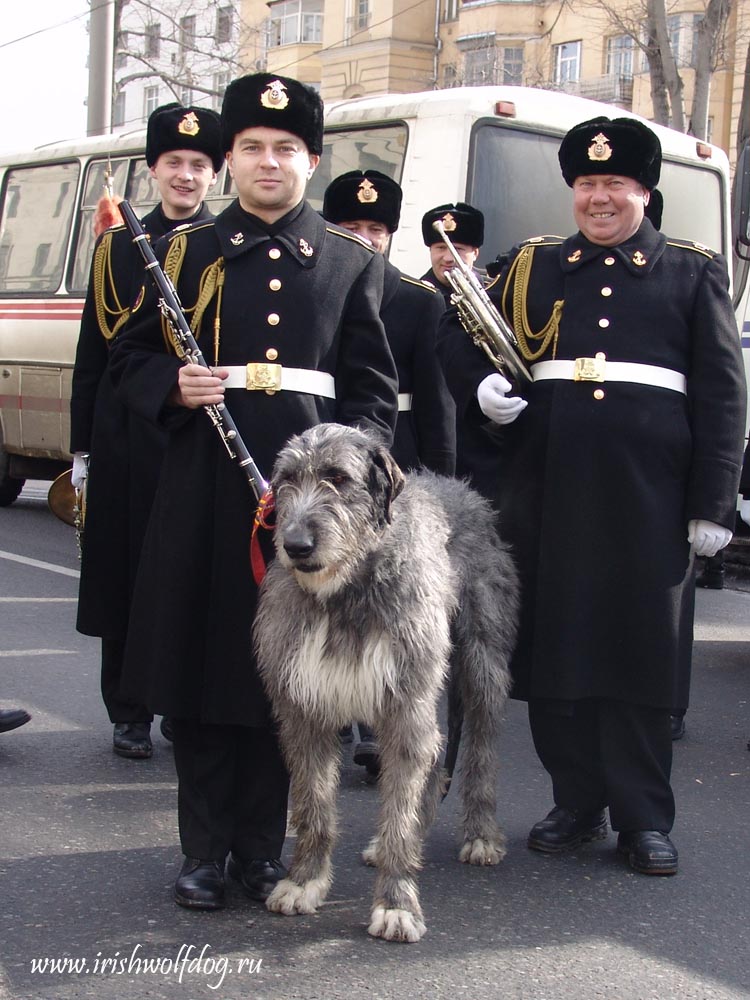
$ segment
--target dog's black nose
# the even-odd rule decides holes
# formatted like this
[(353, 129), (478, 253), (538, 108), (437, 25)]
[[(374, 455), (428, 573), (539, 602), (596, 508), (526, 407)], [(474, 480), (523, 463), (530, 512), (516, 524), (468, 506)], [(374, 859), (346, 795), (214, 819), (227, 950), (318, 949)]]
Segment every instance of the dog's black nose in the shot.
[(301, 526), (286, 530), (283, 535), (283, 547), (288, 556), (293, 559), (299, 559), (308, 556), (313, 552), (315, 544), (312, 532), (306, 528)]

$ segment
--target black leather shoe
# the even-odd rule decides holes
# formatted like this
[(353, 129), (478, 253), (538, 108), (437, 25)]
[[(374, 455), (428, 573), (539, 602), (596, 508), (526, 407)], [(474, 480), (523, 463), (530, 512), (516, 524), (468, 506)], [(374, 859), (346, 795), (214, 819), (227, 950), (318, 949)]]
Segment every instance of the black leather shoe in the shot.
[(186, 857), (174, 887), (174, 897), (177, 904), (186, 908), (212, 910), (223, 908), (225, 901), (224, 863), (211, 860), (203, 860)]
[(674, 741), (678, 740), (684, 737), (686, 730), (684, 716), (676, 716), (672, 715), (670, 718), (670, 723), (671, 739)]
[(657, 831), (631, 831), (618, 834), (617, 852), (627, 856), (631, 868), (640, 873), (650, 875), (672, 875), (678, 872), (678, 852), (668, 835)]
[(358, 765), (365, 767), (370, 775), (378, 776), (381, 770), (379, 748), (376, 739), (372, 736), (367, 736), (360, 741), (356, 746), (353, 755), (353, 762)]
[(227, 869), (227, 874), (241, 885), (246, 895), (255, 900), (264, 901), (279, 881), (286, 877), (287, 871), (282, 863), (277, 859), (265, 860), (254, 860), (243, 862), (232, 854), (229, 858)]
[(150, 758), (152, 754), (152, 743), (150, 735), (150, 723), (136, 722), (118, 723), (114, 724), (113, 746), (114, 752), (122, 757), (138, 759)]
[(0, 733), (11, 731), (24, 725), (30, 721), (31, 717), (29, 713), (22, 709), (0, 709)]
[(167, 716), (161, 718), (160, 727), (160, 731), (163, 737), (170, 742), (173, 742), (174, 736), (173, 728), (171, 719)]
[(556, 806), (544, 819), (536, 824), (529, 833), (527, 844), (529, 848), (547, 853), (557, 853), (574, 848), (582, 843), (607, 838), (607, 823), (604, 810), (594, 813), (583, 813), (562, 807)]

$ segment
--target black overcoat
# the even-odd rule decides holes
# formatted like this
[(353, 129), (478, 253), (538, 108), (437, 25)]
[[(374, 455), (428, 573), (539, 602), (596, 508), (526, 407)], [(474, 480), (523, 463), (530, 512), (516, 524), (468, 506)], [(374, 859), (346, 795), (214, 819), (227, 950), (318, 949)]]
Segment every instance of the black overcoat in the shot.
[(455, 405), (448, 389), (436, 351), (436, 340), (438, 324), (445, 307), (444, 300), (433, 287), (403, 274), (393, 265), (386, 263), (381, 315), (398, 374), (399, 393), (411, 395), (411, 409), (399, 412), (391, 453), (403, 470), (426, 468), (440, 474), (451, 476), (455, 473)]
[[(121, 394), (136, 411), (168, 428), (169, 438), (139, 571), (128, 638), (122, 688), (124, 696), (146, 703), (153, 712), (218, 724), (267, 725), (269, 709), (254, 662), (251, 632), (257, 594), (248, 556), (256, 501), (240, 467), (231, 460), (205, 412), (169, 406), (166, 399), (176, 383), (179, 360), (166, 350), (153, 293), (148, 293), (113, 350), (113, 372)], [(295, 368), (324, 371), (336, 377), (336, 400), (292, 391), (267, 392), (228, 388), (224, 401), (261, 472), (270, 479), (275, 456), (290, 436), (324, 420), (355, 424), (377, 431), (390, 447), (397, 411), (397, 376), (379, 315), (384, 259), (352, 234), (330, 226), (305, 202), (270, 228), (233, 203), (211, 223), (191, 228), (183, 235), (186, 248), (176, 288), (185, 309), (195, 306), (203, 272), (221, 256), (225, 272), (220, 312), (218, 359), (214, 358), (214, 325), (217, 297), (210, 299), (197, 338), (210, 364), (239, 365), (266, 360), (268, 351), (277, 353), (276, 363)], [(161, 243), (169, 244), (182, 237), (175, 234)]]
[[(523, 580), (521, 634), (512, 665), (515, 697), (566, 699), (603, 697), (668, 708), (677, 704), (675, 686), (692, 646), (693, 592), (687, 531), (689, 519), (702, 518), (733, 528), (746, 407), (744, 374), (724, 259), (703, 248), (667, 239), (646, 220), (630, 240), (611, 249), (589, 243), (581, 234), (536, 246), (526, 298), (530, 330), (539, 332), (550, 317), (555, 300), (563, 300), (556, 359), (591, 357), (602, 351), (607, 359), (662, 366), (687, 375), (687, 394), (640, 384), (544, 380), (522, 389), (529, 404), (516, 421), (501, 430), (498, 460), (505, 474), (500, 499), (500, 532), (512, 545)], [(460, 412), (479, 424), (483, 419), (476, 400), (476, 387), (493, 369), (482, 353), (458, 335), (456, 314), (448, 315), (438, 341), (443, 364)], [(506, 288), (505, 269), (489, 293), (511, 319), (513, 287)], [(552, 343), (540, 360), (553, 358)]]
[[(77, 629), (85, 634), (114, 638), (124, 638), (137, 567), (166, 438), (163, 430), (131, 413), (115, 395), (109, 368), (113, 332), (120, 316), (125, 315), (143, 284), (143, 261), (124, 225), (105, 231), (96, 242), (78, 341), (71, 388), (71, 452), (81, 451), (90, 453), (85, 528), (82, 543)], [(169, 220), (158, 206), (141, 220), (152, 244), (173, 228), (213, 217), (203, 205), (189, 220)], [(99, 311), (106, 313), (101, 324), (97, 314), (97, 298)]]

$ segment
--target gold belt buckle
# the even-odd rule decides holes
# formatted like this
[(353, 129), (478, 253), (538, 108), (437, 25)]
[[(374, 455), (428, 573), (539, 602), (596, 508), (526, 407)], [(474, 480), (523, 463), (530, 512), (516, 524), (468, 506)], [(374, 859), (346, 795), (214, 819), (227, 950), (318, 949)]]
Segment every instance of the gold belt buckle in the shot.
[(604, 353), (598, 352), (594, 358), (586, 357), (576, 358), (574, 364), (574, 368), (573, 381), (587, 381), (604, 382), (606, 369), (606, 357)]
[(282, 365), (273, 363), (261, 362), (257, 363), (246, 363), (246, 390), (264, 390), (270, 395), (281, 389), (282, 371)]

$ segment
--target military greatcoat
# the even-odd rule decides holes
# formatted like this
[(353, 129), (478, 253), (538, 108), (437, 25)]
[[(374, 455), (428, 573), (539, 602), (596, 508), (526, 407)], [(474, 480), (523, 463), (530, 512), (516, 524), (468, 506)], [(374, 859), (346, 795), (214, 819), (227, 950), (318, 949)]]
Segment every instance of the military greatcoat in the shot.
[(433, 287), (403, 274), (393, 265), (386, 263), (381, 316), (397, 369), (400, 396), (411, 396), (410, 409), (399, 411), (392, 452), (396, 460), (404, 470), (426, 468), (440, 474), (451, 476), (455, 473), (455, 407), (436, 353), (436, 340), (438, 324), (445, 307), (443, 298)]
[[(164, 431), (130, 413), (114, 393), (109, 367), (112, 343), (127, 319), (131, 304), (143, 284), (143, 261), (124, 226), (108, 229), (96, 242), (77, 347), (71, 394), (71, 450), (90, 453), (85, 529), (83, 537), (77, 627), (82, 633), (113, 639), (124, 637), (127, 629), (129, 605), (165, 441)], [(158, 206), (141, 221), (152, 243), (175, 227), (213, 217), (203, 205), (191, 219), (179, 221), (168, 219)]]
[[(521, 635), (513, 663), (514, 695), (521, 698), (577, 699), (599, 697), (665, 708), (673, 707), (680, 661), (691, 652), (693, 609), (688, 520), (701, 517), (733, 529), (744, 426), (745, 390), (743, 369), (724, 259), (705, 248), (667, 239), (645, 220), (631, 239), (611, 249), (590, 243), (580, 233), (566, 240), (541, 240), (535, 248), (523, 302), (531, 332), (540, 332), (550, 318), (555, 301), (563, 303), (559, 331), (537, 360), (589, 358), (602, 351), (608, 360), (660, 366), (686, 375), (687, 393), (630, 382), (547, 380), (514, 389), (527, 397), (529, 405), (513, 423), (501, 429), (498, 462), (504, 473), (500, 503), (500, 531), (513, 547), (523, 582)], [(456, 336), (457, 318), (449, 314), (438, 340), (443, 364), (460, 412), (479, 424), (483, 419), (476, 400), (477, 385), (494, 370), (468, 339)], [(506, 281), (507, 268), (489, 290), (497, 306), (513, 321), (514, 280)]]
[[(170, 406), (167, 398), (176, 385), (180, 361), (167, 349), (153, 294), (148, 293), (113, 350), (113, 373), (121, 395), (137, 412), (169, 429), (169, 438), (139, 571), (126, 650), (123, 693), (146, 703), (153, 712), (210, 724), (263, 726), (269, 722), (269, 709), (254, 662), (251, 633), (257, 594), (248, 557), (256, 500), (240, 467), (231, 460), (205, 411)], [(238, 366), (271, 360), (282, 366), (329, 373), (335, 380), (336, 399), (304, 392), (227, 389), (224, 401), (261, 472), (270, 480), (275, 456), (290, 436), (327, 420), (376, 430), (390, 448), (397, 412), (397, 377), (379, 314), (383, 280), (383, 258), (355, 236), (328, 225), (306, 202), (269, 227), (234, 202), (212, 222), (169, 237), (158, 250), (163, 258), (179, 241), (184, 245), (176, 284), (182, 305), (195, 323), (195, 306), (207, 275), (223, 270), (223, 289), (210, 297), (197, 330), (197, 339), (209, 364)], [(218, 301), (220, 329), (214, 333)]]

